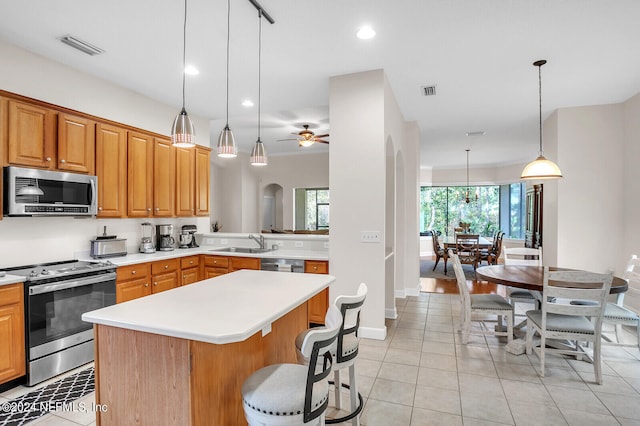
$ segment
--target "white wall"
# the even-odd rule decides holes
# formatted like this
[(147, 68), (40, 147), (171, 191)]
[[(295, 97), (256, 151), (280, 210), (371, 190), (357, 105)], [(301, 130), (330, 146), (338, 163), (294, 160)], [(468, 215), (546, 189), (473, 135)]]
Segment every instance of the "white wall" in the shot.
[(624, 203), (623, 214), (623, 234), (624, 242), (621, 247), (627, 258), (632, 254), (640, 255), (640, 138), (640, 93), (623, 103), (624, 145), (622, 199)]
[[(469, 173), (469, 179), (470, 185), (496, 185), (512, 183), (520, 181), (520, 175), (525, 164), (514, 164), (500, 167), (472, 167), (470, 164)], [(465, 167), (453, 169), (442, 169), (430, 170), (424, 169), (421, 178), (422, 185), (445, 186), (462, 186), (466, 185), (466, 165)], [(533, 161), (536, 153), (532, 151), (531, 156)], [(430, 173), (425, 172), (430, 171)]]
[[(157, 133), (168, 135), (175, 115), (179, 112), (176, 108), (162, 104), (100, 79), (85, 74), (0, 41), (0, 66), (2, 70), (0, 89), (37, 99)], [(4, 218), (0, 223), (0, 268), (44, 262), (73, 259), (76, 253), (90, 250), (89, 240), (102, 232), (102, 225), (108, 225), (109, 232), (127, 239), (129, 250), (136, 251), (141, 237), (140, 226), (144, 219), (91, 219), (55, 218)], [(178, 226), (188, 223), (198, 224), (199, 232), (208, 232), (208, 218), (187, 218), (189, 219), (150, 220), (154, 223), (172, 223)], [(192, 116), (198, 133), (196, 138), (197, 144), (209, 146), (208, 120)]]

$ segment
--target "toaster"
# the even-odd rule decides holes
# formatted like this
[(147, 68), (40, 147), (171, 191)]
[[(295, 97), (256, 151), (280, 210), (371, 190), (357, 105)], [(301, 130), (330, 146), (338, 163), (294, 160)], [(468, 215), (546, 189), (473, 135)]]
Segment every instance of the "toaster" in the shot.
[(90, 257), (98, 259), (111, 257), (124, 256), (127, 254), (126, 245), (126, 239), (91, 239)]

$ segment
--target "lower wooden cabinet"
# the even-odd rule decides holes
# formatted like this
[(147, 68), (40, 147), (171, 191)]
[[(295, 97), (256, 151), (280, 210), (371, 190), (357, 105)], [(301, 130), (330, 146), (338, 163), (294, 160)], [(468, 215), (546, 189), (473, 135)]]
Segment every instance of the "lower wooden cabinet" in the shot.
[(142, 263), (133, 265), (121, 266), (117, 268), (116, 289), (116, 303), (120, 303), (146, 296), (151, 294), (151, 287), (150, 283), (151, 273), (151, 268), (150, 263)]
[(228, 273), (229, 271), (229, 258), (222, 256), (206, 255), (202, 255), (202, 265), (203, 269), (202, 274), (202, 279), (206, 279), (211, 278)]
[[(329, 306), (329, 289), (327, 288), (312, 298), (308, 302), (308, 316), (309, 324), (320, 324), (324, 325), (325, 316)], [(305, 273), (328, 274), (328, 261), (305, 261)]]
[(243, 269), (260, 270), (260, 258), (240, 257), (229, 257), (229, 272), (232, 272)]
[(0, 286), (0, 384), (7, 382), (25, 375), (26, 371), (25, 351), (24, 304), (23, 283)]
[(189, 284), (194, 283), (200, 280), (199, 255), (191, 256), (184, 257), (180, 259), (181, 269), (181, 285), (185, 285)]
[(180, 258), (175, 258), (166, 260), (158, 261), (151, 263), (152, 283), (152, 292), (153, 294), (168, 290), (180, 286), (179, 272), (180, 266)]

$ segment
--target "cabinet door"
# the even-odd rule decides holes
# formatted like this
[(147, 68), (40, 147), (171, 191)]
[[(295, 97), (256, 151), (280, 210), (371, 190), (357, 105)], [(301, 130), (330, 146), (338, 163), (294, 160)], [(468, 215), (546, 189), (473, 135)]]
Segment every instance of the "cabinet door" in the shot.
[(195, 213), (194, 209), (195, 197), (195, 148), (176, 148), (176, 216), (193, 216)]
[(128, 137), (128, 171), (127, 175), (128, 183), (128, 189), (127, 212), (129, 217), (148, 217), (152, 215), (153, 179), (153, 139), (151, 136), (137, 132), (129, 132)]
[(157, 217), (171, 217), (175, 215), (175, 194), (176, 190), (175, 181), (175, 149), (171, 145), (171, 141), (163, 139), (154, 138), (153, 181), (153, 195), (154, 209), (153, 214)]
[(201, 216), (208, 216), (210, 212), (210, 156), (211, 150), (208, 148), (197, 146), (196, 148), (195, 181), (195, 201), (196, 215)]
[(50, 169), (54, 169), (56, 165), (55, 158), (56, 154), (55, 139), (55, 111), (34, 105), (13, 100), (8, 100), (8, 148), (7, 161), (11, 164)]
[(178, 271), (171, 271), (173, 272), (162, 273), (164, 274), (154, 275), (152, 278), (153, 284), (152, 289), (152, 293), (154, 294), (174, 288), (179, 287)]
[(85, 173), (93, 175), (95, 168), (95, 122), (86, 118), (78, 117), (67, 114), (58, 113), (58, 142), (57, 169), (79, 173)]
[[(307, 305), (308, 307), (308, 319), (310, 324), (324, 324), (325, 316), (329, 306), (329, 289), (327, 288), (309, 300)], [(328, 262), (324, 261), (305, 261), (305, 273), (328, 274)]]
[(198, 267), (194, 267), (194, 268), (183, 269), (181, 273), (182, 277), (181, 285), (185, 285), (189, 284), (194, 283), (200, 280), (199, 268)]
[(260, 269), (260, 258), (240, 257), (229, 257), (229, 272), (232, 272), (243, 269), (258, 270)]
[(25, 352), (24, 307), (23, 290), (22, 284), (0, 286), (0, 384), (24, 375), (26, 371)]
[(215, 277), (226, 274), (228, 273), (228, 269), (224, 268), (220, 268), (212, 267), (205, 266), (202, 279), (214, 278)]
[(122, 128), (106, 124), (98, 123), (96, 127), (96, 172), (98, 179), (98, 217), (126, 217), (127, 166), (127, 149), (126, 131)]
[(151, 294), (151, 288), (149, 285), (149, 279), (145, 277), (135, 279), (116, 283), (116, 303), (120, 303), (146, 296)]

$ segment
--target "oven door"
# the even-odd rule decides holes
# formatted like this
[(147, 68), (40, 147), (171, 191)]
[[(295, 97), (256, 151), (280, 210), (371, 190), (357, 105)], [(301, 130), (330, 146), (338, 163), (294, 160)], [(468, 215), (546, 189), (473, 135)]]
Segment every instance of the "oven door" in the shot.
[(93, 333), (92, 324), (82, 321), (82, 314), (96, 309), (115, 304), (115, 283), (116, 273), (111, 272), (105, 274), (95, 275), (74, 279), (32, 286), (28, 287), (28, 300), (27, 307), (29, 359), (33, 360), (61, 350), (93, 339)]

